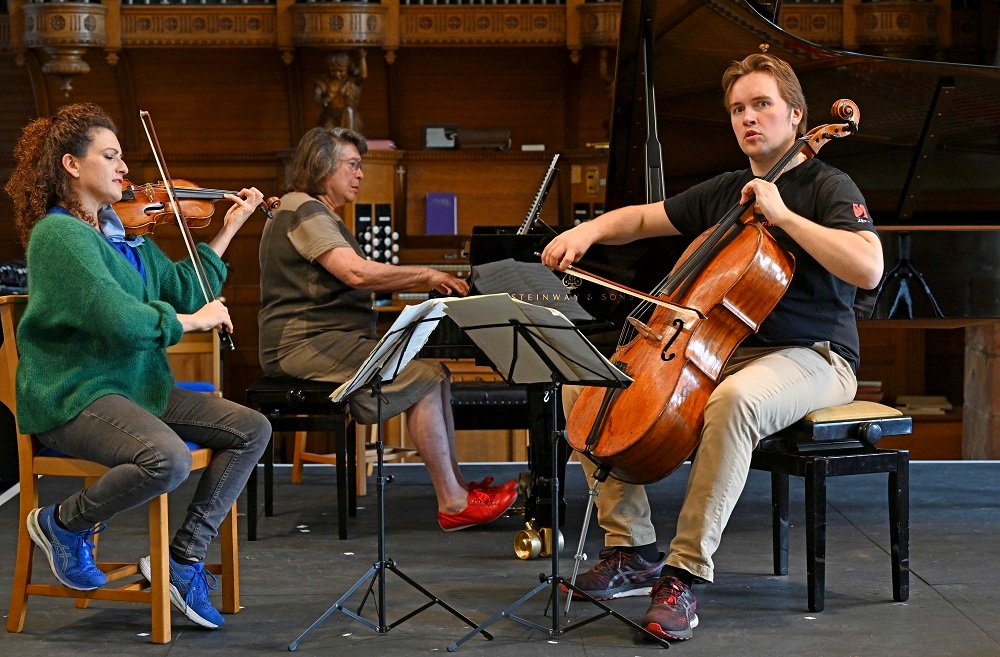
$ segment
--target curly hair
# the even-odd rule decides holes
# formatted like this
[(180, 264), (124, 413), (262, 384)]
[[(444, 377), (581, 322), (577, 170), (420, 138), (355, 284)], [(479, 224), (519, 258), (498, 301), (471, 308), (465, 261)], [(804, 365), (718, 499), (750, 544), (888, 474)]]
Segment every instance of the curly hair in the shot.
[(35, 119), (24, 128), (14, 150), (16, 165), (5, 189), (14, 202), (15, 222), (22, 243), (26, 246), (32, 229), (52, 206), (61, 205), (74, 215), (97, 228), (98, 222), (93, 212), (84, 209), (71, 186), (70, 177), (62, 164), (63, 154), (84, 157), (93, 139), (95, 128), (105, 128), (117, 134), (117, 127), (103, 109), (91, 103), (62, 106), (54, 117)]
[(770, 75), (776, 82), (780, 96), (792, 108), (801, 109), (802, 115), (797, 131), (799, 137), (806, 133), (808, 107), (799, 81), (792, 67), (785, 61), (772, 55), (762, 54), (753, 54), (740, 61), (733, 61), (724, 73), (722, 80), (725, 108), (729, 110), (730, 96), (732, 88), (739, 79), (751, 73), (758, 72)]

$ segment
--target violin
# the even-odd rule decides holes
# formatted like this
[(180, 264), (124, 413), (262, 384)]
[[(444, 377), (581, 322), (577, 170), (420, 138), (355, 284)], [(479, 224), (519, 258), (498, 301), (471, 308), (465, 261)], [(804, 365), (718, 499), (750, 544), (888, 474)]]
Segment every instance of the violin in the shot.
[[(188, 254), (194, 268), (195, 277), (206, 303), (212, 303), (216, 298), (198, 252), (185, 215), (185, 210), (180, 201), (172, 178), (167, 169), (166, 162), (159, 144), (149, 111), (140, 110), (140, 118), (152, 150), (159, 171), (162, 178), (162, 188), (165, 193), (165, 199), (169, 202), (170, 214), (174, 217), (179, 228)], [(225, 326), (219, 326), (218, 331), (221, 348), (231, 351), (235, 349), (231, 334)], [(165, 217), (167, 212), (161, 212)]]
[[(113, 205), (115, 212), (121, 220), (128, 235), (135, 236), (151, 234), (159, 223), (177, 223), (176, 215), (171, 207), (169, 194), (166, 186), (162, 182), (136, 185), (127, 180), (123, 180), (122, 189), (122, 199)], [(175, 179), (172, 184), (181, 208), (181, 212), (190, 228), (201, 228), (208, 225), (215, 210), (215, 202), (224, 198), (226, 194), (240, 195), (234, 191), (201, 188), (187, 180)], [(271, 210), (276, 209), (280, 201), (277, 197), (270, 197), (260, 204), (260, 208), (268, 218), (272, 217)]]
[[(649, 484), (669, 475), (692, 454), (700, 442), (705, 407), (721, 376), (726, 361), (742, 340), (757, 329), (788, 289), (795, 265), (793, 256), (782, 249), (754, 216), (755, 197), (735, 206), (715, 225), (690, 244), (673, 270), (649, 295), (629, 290), (643, 300), (624, 326), (612, 363), (634, 380), (627, 389), (586, 387), (572, 409), (566, 425), (567, 443), (625, 483)], [(847, 123), (820, 125), (798, 140), (763, 178), (773, 182), (796, 156), (813, 157), (826, 142), (856, 133), (860, 110), (853, 101), (842, 99), (833, 104), (832, 114)], [(604, 280), (573, 267), (573, 275), (603, 284)]]

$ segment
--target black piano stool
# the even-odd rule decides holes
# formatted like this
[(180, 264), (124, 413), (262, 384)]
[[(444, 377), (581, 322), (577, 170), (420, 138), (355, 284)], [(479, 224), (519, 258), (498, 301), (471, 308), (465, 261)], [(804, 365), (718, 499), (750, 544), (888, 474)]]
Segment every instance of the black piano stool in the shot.
[(826, 481), (828, 477), (855, 474), (888, 473), (888, 503), (894, 601), (906, 601), (909, 596), (909, 455), (907, 450), (878, 449), (876, 445), (881, 436), (907, 434), (912, 432), (912, 420), (895, 409), (871, 402), (856, 401), (847, 405), (817, 410), (784, 431), (762, 440), (752, 457), (750, 468), (771, 472), (774, 574), (788, 574), (788, 526), (789, 474), (805, 478), (805, 506), (808, 607), (811, 612), (823, 611), (824, 605), (826, 548)]
[[(347, 516), (355, 517), (357, 512), (356, 490), (351, 479), (354, 475), (356, 459), (355, 424), (350, 418), (345, 404), (334, 404), (328, 397), (341, 384), (305, 380), (288, 377), (264, 377), (247, 389), (247, 402), (257, 407), (269, 419), (273, 432), (332, 432), (335, 437), (338, 519), (339, 539), (347, 539)], [(273, 482), (274, 442), (272, 436), (264, 456), (264, 495), (265, 516), (273, 516)], [(256, 469), (248, 481), (247, 490), (248, 540), (256, 540), (258, 517)]]

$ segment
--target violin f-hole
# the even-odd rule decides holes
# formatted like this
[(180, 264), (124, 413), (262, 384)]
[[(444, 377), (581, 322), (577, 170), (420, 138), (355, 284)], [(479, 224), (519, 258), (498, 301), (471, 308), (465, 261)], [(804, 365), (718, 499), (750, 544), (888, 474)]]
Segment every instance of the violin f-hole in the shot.
[(675, 353), (667, 353), (671, 347), (683, 330), (684, 326), (684, 321), (679, 318), (675, 318), (671, 324), (675, 328), (675, 332), (670, 338), (661, 351), (660, 358), (665, 362), (669, 362), (675, 357)]

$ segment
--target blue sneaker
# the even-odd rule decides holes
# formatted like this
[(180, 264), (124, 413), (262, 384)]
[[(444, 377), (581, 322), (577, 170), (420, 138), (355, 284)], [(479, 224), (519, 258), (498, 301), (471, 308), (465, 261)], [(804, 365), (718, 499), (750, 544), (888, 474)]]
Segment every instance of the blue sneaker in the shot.
[[(213, 574), (204, 569), (204, 564), (200, 562), (190, 565), (177, 564), (171, 556), (169, 560), (170, 584), (170, 596), (173, 606), (198, 625), (215, 630), (224, 624), (224, 618), (212, 605), (209, 598), (209, 590), (218, 589), (218, 581)], [(151, 581), (150, 576), (151, 572), (149, 556), (140, 559), (139, 568), (144, 577)]]
[(54, 575), (65, 586), (76, 590), (87, 591), (96, 589), (108, 583), (106, 575), (95, 565), (92, 552), (94, 545), (89, 538), (95, 534), (103, 530), (105, 525), (77, 532), (61, 528), (55, 521), (56, 504), (47, 507), (32, 510), (27, 517), (27, 528), (33, 542), (45, 552)]

